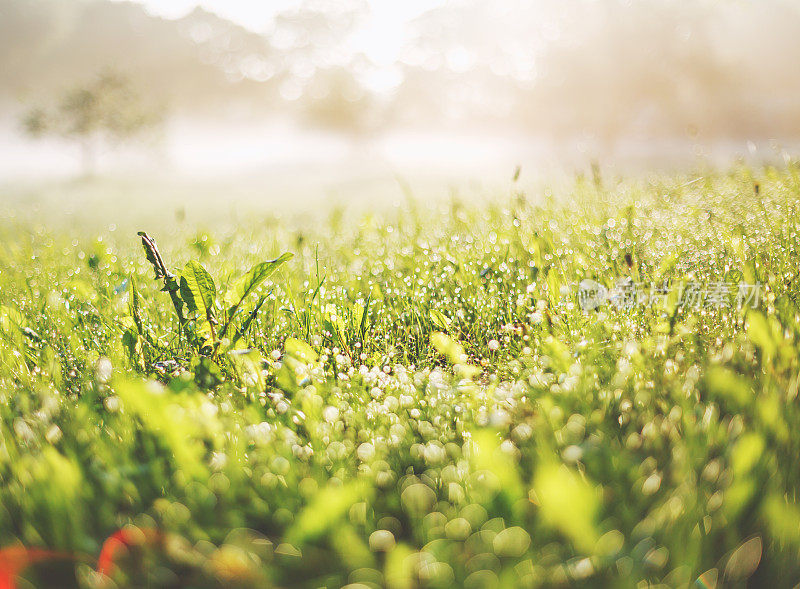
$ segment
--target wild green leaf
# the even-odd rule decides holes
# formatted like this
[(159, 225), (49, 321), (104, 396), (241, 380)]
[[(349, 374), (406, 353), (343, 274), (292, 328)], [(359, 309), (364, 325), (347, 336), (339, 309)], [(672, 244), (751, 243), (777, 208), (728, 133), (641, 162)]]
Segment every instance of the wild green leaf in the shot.
[(453, 364), (461, 364), (466, 363), (467, 359), (463, 346), (453, 339), (445, 334), (440, 332), (435, 332), (430, 335), (431, 342), (439, 354), (444, 356)]
[(190, 311), (206, 316), (210, 316), (213, 311), (213, 304), (216, 297), (216, 288), (213, 279), (206, 269), (199, 262), (191, 261), (185, 265), (181, 275), (180, 286), (180, 291), (181, 297)]
[(226, 307), (231, 308), (238, 308), (246, 297), (250, 294), (268, 278), (283, 264), (295, 256), (291, 253), (286, 253), (275, 259), (259, 263), (252, 267), (246, 274), (239, 278), (229, 290), (225, 293), (224, 300)]
[(747, 315), (747, 333), (750, 340), (762, 351), (764, 362), (769, 362), (774, 355), (776, 350), (776, 340), (773, 327), (770, 323), (761, 313), (752, 312)]
[(430, 320), (434, 327), (443, 332), (448, 332), (451, 322), (451, 320), (444, 313), (437, 309), (431, 309), (429, 312)]
[(708, 370), (705, 380), (710, 393), (718, 398), (732, 401), (734, 406), (741, 407), (748, 405), (754, 396), (747, 382), (739, 375), (727, 368), (717, 366)]
[(547, 524), (558, 530), (571, 540), (579, 550), (588, 551), (592, 549), (598, 537), (596, 526), (596, 517), (599, 506), (599, 500), (594, 488), (578, 473), (554, 461), (546, 461), (537, 471), (534, 486), (542, 516)]
[(317, 361), (318, 355), (310, 345), (303, 341), (295, 338), (290, 338), (285, 341), (284, 348), (285, 353), (305, 363), (312, 363)]
[(317, 493), (313, 501), (299, 513), (294, 524), (287, 534), (289, 541), (296, 544), (316, 539), (337, 528), (341, 520), (352, 506), (370, 492), (372, 488), (367, 486), (362, 480), (355, 480), (343, 486), (329, 486)]

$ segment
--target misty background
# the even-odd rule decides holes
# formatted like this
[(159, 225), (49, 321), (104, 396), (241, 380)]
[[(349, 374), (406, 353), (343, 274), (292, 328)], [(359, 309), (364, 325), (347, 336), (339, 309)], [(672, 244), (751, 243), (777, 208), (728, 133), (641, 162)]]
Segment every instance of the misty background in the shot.
[(96, 164), (99, 173), (204, 176), (289, 174), (289, 181), (303, 182), (310, 173), (342, 175), (511, 174), (518, 164), (525, 170), (577, 168), (596, 162), (608, 166), (674, 167), (724, 163), (736, 157), (772, 162), (796, 153), (800, 140), (800, 3), (789, 0), (497, 0), (367, 1), (281, 0), (274, 2), (159, 0), (136, 2), (101, 0), (0, 0), (0, 180), (69, 177), (81, 172), (81, 158), (72, 140), (54, 135), (36, 139), (25, 134), (21, 120), (30, 109), (54, 103), (60, 95), (111, 70), (127, 78), (145, 103), (163, 114), (164, 126), (144, 139), (102, 148)]

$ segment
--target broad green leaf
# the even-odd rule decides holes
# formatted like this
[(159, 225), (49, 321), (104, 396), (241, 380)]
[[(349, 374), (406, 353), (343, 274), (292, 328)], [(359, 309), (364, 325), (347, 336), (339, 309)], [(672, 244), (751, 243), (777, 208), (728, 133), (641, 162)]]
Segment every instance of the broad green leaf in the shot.
[(766, 499), (761, 508), (762, 514), (766, 522), (773, 537), (779, 538), (781, 541), (796, 547), (800, 546), (800, 506), (794, 501), (786, 498), (776, 493)]
[(763, 439), (759, 434), (753, 433), (746, 433), (737, 442), (732, 452), (731, 461), (731, 468), (734, 476), (743, 476), (749, 473), (763, 455), (765, 444)]
[(776, 342), (772, 327), (765, 317), (759, 313), (749, 313), (747, 319), (747, 335), (752, 342), (761, 349), (765, 363), (769, 363), (776, 350)]
[(352, 316), (351, 320), (352, 324), (358, 328), (360, 333), (361, 327), (363, 323), (365, 312), (364, 306), (357, 302), (353, 304), (352, 311)]
[(592, 549), (598, 538), (597, 530), (595, 526), (599, 500), (595, 489), (583, 477), (568, 468), (553, 461), (546, 461), (537, 471), (534, 487), (539, 504), (541, 514), (545, 522), (565, 535), (579, 550), (588, 551)]
[(352, 525), (342, 525), (337, 528), (337, 532), (331, 538), (331, 543), (342, 562), (346, 566), (351, 570), (363, 569), (363, 567), (375, 567), (375, 561), (374, 556), (370, 551), (369, 546), (364, 542), (362, 534), (356, 531)]
[(288, 338), (284, 345), (284, 355), (282, 361), (282, 365), (276, 376), (278, 384), (284, 391), (292, 391), (296, 389), (298, 383), (308, 377), (308, 368), (310, 364), (316, 363), (318, 359), (318, 355), (310, 345), (303, 341), (293, 338)]
[(746, 433), (737, 442), (732, 451), (730, 461), (733, 480), (725, 495), (725, 508), (728, 515), (734, 517), (741, 513), (757, 491), (756, 482), (759, 477), (753, 472), (756, 466), (763, 456), (765, 445), (763, 438), (758, 433)]
[(0, 307), (0, 329), (7, 333), (11, 333), (12, 329), (17, 328), (22, 325), (24, 318), (17, 308), (4, 305)]
[[(64, 455), (51, 446), (45, 446), (35, 460), (32, 455), (26, 455), (23, 460), (26, 484), (26, 499), (33, 505), (38, 505), (41, 513), (47, 513), (45, 521), (51, 524), (47, 526), (54, 541), (66, 545), (71, 540), (69, 532), (79, 525), (87, 505), (86, 496), (82, 491), (86, 486), (79, 464), (73, 459)], [(5, 587), (15, 587), (16, 585), (1, 585)], [(55, 486), (51, 483), (55, 480), (59, 481)], [(0, 564), (4, 560), (0, 555)]]
[(293, 258), (293, 253), (285, 253), (278, 258), (260, 263), (252, 267), (247, 273), (237, 280), (231, 288), (225, 293), (224, 300), (226, 307), (234, 309), (241, 305), (242, 301), (276, 271), (285, 262)]
[(216, 297), (216, 287), (212, 277), (200, 263), (195, 261), (190, 261), (184, 268), (181, 275), (180, 286), (180, 291), (181, 297), (186, 304), (189, 310), (208, 317), (212, 311), (214, 301)]
[(316, 362), (318, 355), (310, 345), (305, 342), (294, 338), (288, 338), (284, 345), (284, 349), (285, 353), (305, 362), (309, 363)]
[(566, 372), (572, 363), (572, 358), (569, 347), (564, 343), (554, 336), (550, 335), (543, 341), (543, 349), (552, 362), (555, 367), (562, 372)]
[(462, 345), (444, 333), (439, 332), (435, 332), (430, 335), (430, 341), (439, 353), (447, 358), (450, 363), (454, 365), (455, 370), (458, 376), (462, 378), (470, 379), (480, 372), (479, 368), (469, 363), (467, 356)]
[(467, 357), (462, 346), (456, 341), (445, 334), (440, 332), (433, 332), (430, 337), (431, 342), (439, 353), (446, 357), (452, 364), (461, 364), (466, 363)]
[(287, 534), (289, 541), (295, 544), (300, 544), (317, 539), (340, 526), (340, 522), (354, 503), (371, 494), (372, 488), (367, 486), (362, 480), (356, 480), (342, 486), (329, 486), (321, 490), (314, 498), (299, 514)]
[(678, 261), (678, 256), (674, 254), (665, 256), (662, 260), (658, 270), (657, 276), (663, 280), (666, 276), (672, 272)]
[(492, 501), (498, 501), (497, 494), (505, 504), (507, 508), (513, 511), (519, 504), (519, 500), (524, 498), (525, 493), (520, 476), (518, 465), (511, 455), (500, 449), (501, 439), (495, 430), (487, 429), (481, 429), (472, 432), (471, 438), (473, 442), (471, 459), (477, 472), (486, 473), (491, 473), (491, 476), (482, 477), (483, 482), (480, 488), (475, 488), (482, 501), (487, 504)]
[(429, 314), (432, 324), (438, 329), (444, 332), (448, 331), (451, 323), (451, 320), (443, 313), (439, 310), (435, 309), (430, 309)]
[(400, 543), (390, 552), (386, 555), (385, 578), (389, 586), (400, 587), (410, 587), (414, 586), (412, 579), (415, 575), (413, 554), (415, 554), (410, 547), (404, 544)]
[(250, 349), (231, 352), (229, 354), (236, 371), (243, 384), (249, 387), (258, 387), (262, 391), (266, 385), (262, 369), (264, 359), (259, 351)]
[(171, 453), (177, 466), (190, 476), (207, 476), (203, 460), (205, 449), (198, 435), (203, 425), (199, 408), (203, 398), (195, 395), (177, 396), (157, 386), (134, 381), (127, 381), (117, 384), (116, 393), (122, 401), (125, 412), (135, 416), (141, 421), (141, 428), (158, 437), (162, 443)]
[(751, 402), (754, 397), (747, 382), (740, 376), (729, 369), (716, 366), (709, 369), (705, 379), (709, 392), (717, 397), (732, 401), (736, 406), (741, 407), (747, 406)]

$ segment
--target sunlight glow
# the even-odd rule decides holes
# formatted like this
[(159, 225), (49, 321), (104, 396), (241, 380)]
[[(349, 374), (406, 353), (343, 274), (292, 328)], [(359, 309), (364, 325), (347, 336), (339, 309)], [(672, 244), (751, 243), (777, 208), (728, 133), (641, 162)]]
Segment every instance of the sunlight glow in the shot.
[[(371, 0), (369, 4), (369, 15), (352, 36), (348, 44), (353, 53), (363, 53), (378, 65), (386, 66), (395, 62), (407, 38), (407, 26), (412, 20), (425, 12), (443, 4), (445, 0)], [(197, 7), (207, 10), (255, 32), (267, 32), (275, 15), (283, 11), (298, 7), (302, 4), (302, 0), (270, 0), (266, 2), (258, 0), (133, 0), (143, 5), (152, 14), (168, 18), (181, 18)]]

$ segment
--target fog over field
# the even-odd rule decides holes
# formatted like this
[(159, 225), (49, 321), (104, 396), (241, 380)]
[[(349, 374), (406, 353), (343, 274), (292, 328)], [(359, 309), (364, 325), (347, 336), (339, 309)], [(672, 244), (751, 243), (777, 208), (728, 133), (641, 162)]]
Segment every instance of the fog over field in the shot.
[(345, 176), (370, 170), (411, 176), (422, 172), (451, 177), (492, 172), (508, 176), (517, 164), (529, 171), (585, 168), (592, 161), (624, 168), (669, 168), (723, 163), (740, 156), (756, 161), (775, 161), (796, 150), (800, 136), (800, 112), (795, 99), (800, 93), (800, 7), (785, 0), (674, 2), (670, 1), (562, 0), (480, 2), (472, 0), (411, 4), (403, 10), (382, 2), (286, 2), (256, 9), (244, 2), (203, 3), (219, 15), (185, 2), (109, 2), (98, 0), (0, 0), (0, 105), (0, 179), (68, 177), (81, 171), (79, 153), (71, 141), (60, 138), (23, 138), (20, 119), (30, 107), (49, 104), (65, 91), (111, 69), (131, 77), (140, 93), (165, 110), (165, 123), (157, 136), (140, 145), (103, 146), (96, 157), (101, 173), (199, 175), (269, 174), (286, 167), (335, 167)]

